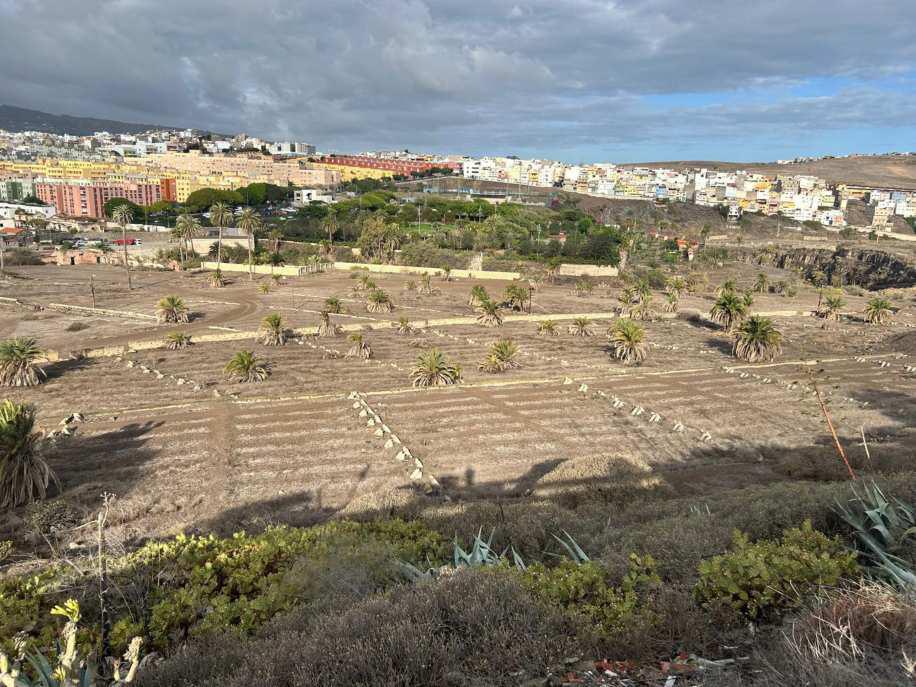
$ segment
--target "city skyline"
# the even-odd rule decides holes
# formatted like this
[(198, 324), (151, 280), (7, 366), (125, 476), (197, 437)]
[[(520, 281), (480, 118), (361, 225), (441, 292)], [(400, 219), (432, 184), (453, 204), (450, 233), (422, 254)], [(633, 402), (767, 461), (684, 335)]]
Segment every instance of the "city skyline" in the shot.
[[(815, 2), (773, 2), (747, 10), (693, 2), (689, 7), (664, 0), (618, 4), (586, 1), (521, 3), (496, 7), (465, 3), (391, 0), (370, 5), (348, 0), (329, 7), (288, 8), (281, 2), (255, 3), (96, 1), (67, 6), (43, 0), (0, 0), (0, 19), (11, 29), (0, 48), (6, 69), (0, 79), (8, 104), (60, 113), (199, 128), (313, 142), (322, 150), (412, 149), (474, 155), (516, 155), (574, 162), (696, 160), (763, 161), (794, 157), (913, 149), (916, 136), (916, 23), (904, 2), (887, 0), (868, 7), (849, 2), (834, 3), (829, 14)], [(96, 18), (91, 24), (78, 20), (88, 12)]]

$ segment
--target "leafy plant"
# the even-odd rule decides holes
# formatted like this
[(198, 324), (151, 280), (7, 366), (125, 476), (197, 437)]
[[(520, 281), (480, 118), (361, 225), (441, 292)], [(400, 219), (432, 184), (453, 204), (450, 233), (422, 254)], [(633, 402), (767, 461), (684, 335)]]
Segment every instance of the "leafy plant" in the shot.
[(545, 320), (538, 323), (537, 328), (537, 336), (559, 336), (559, 330), (554, 320)]
[(342, 303), (339, 297), (332, 296), (325, 299), (324, 304), (324, 310), (329, 313), (340, 314), (342, 311)]
[(530, 294), (529, 289), (518, 284), (509, 284), (506, 288), (504, 296), (504, 305), (512, 310), (519, 311), (523, 310), (529, 299)]
[(769, 279), (765, 272), (761, 272), (757, 275), (754, 286), (754, 291), (758, 293), (767, 293), (769, 288)]
[(503, 372), (510, 369), (515, 369), (521, 366), (517, 360), (518, 350), (518, 346), (510, 339), (503, 339), (497, 341), (492, 344), (485, 359), (479, 365), (479, 369), (486, 372), (493, 373)]
[(166, 323), (181, 324), (189, 322), (189, 311), (183, 299), (175, 295), (164, 296), (158, 303), (156, 310), (156, 316), (158, 323), (162, 324)]
[(226, 282), (223, 275), (221, 269), (216, 269), (211, 273), (209, 278), (210, 286), (214, 288), (221, 288), (225, 286)]
[(45, 372), (37, 365), (37, 360), (45, 354), (37, 345), (36, 341), (30, 338), (18, 337), (0, 342), (0, 385), (11, 387), (27, 387), (39, 385), (46, 376)]
[(840, 318), (840, 311), (847, 304), (839, 292), (825, 292), (822, 296), (820, 311), (820, 316), (829, 321), (838, 321)]
[(393, 304), (387, 293), (379, 289), (376, 289), (369, 292), (367, 299), (367, 303), (366, 307), (368, 312), (391, 312), (394, 308)]
[(399, 317), (398, 324), (396, 329), (396, 333), (400, 335), (407, 335), (411, 334), (415, 331), (413, 327), (410, 323), (407, 317)]
[(737, 291), (737, 282), (733, 279), (728, 279), (722, 283), (716, 288), (715, 293), (717, 299), (727, 293), (735, 294)]
[(610, 329), (608, 333), (613, 345), (614, 356), (626, 364), (638, 365), (645, 360), (648, 352), (648, 346), (645, 335), (645, 330), (633, 321), (629, 319), (619, 319)]
[(411, 373), (411, 382), (414, 387), (424, 387), (457, 384), (461, 378), (461, 371), (460, 366), (450, 363), (439, 349), (433, 348), (420, 354)]
[(19, 404), (6, 399), (0, 406), (0, 509), (11, 509), (34, 500), (46, 498), (48, 485), (58, 480), (41, 455), (43, 435), (35, 429), (35, 407), (28, 404)]
[(574, 286), (574, 291), (577, 296), (584, 297), (591, 294), (594, 289), (594, 285), (589, 279), (582, 278), (577, 281)]
[(670, 290), (666, 292), (664, 310), (669, 313), (675, 313), (679, 310), (680, 291)]
[(415, 280), (409, 280), (404, 283), (404, 290), (410, 292), (415, 292), (419, 289)]
[(727, 332), (731, 332), (744, 318), (747, 312), (747, 307), (741, 298), (732, 290), (724, 290), (717, 298), (710, 311), (710, 316), (712, 320), (722, 325)]
[(263, 318), (259, 330), (259, 336), (262, 344), (268, 346), (283, 346), (286, 342), (286, 333), (283, 320), (279, 313), (271, 313)]
[(855, 485), (851, 486), (852, 496), (845, 504), (837, 503), (836, 510), (842, 518), (852, 529), (857, 542), (860, 558), (874, 571), (900, 587), (916, 590), (916, 573), (913, 560), (906, 560), (902, 555), (909, 553), (911, 557), (916, 541), (916, 515), (913, 508), (894, 498), (887, 498), (875, 482), (863, 485), (861, 494)]
[(781, 352), (782, 335), (773, 325), (771, 320), (765, 317), (753, 315), (741, 324), (737, 332), (733, 350), (735, 357), (750, 363), (774, 360)]
[(589, 337), (593, 335), (593, 332), (591, 328), (591, 320), (586, 317), (576, 317), (568, 329), (569, 333), (578, 337)]
[(329, 311), (321, 311), (319, 314), (319, 324), (317, 328), (317, 335), (320, 337), (337, 337), (340, 333), (340, 327), (337, 325), (331, 322)]
[(492, 301), (488, 300), (478, 304), (478, 311), (477, 322), (482, 325), (488, 327), (497, 327), (502, 325), (503, 321), (500, 311), (500, 305)]
[(468, 305), (475, 308), (485, 302), (489, 302), (490, 298), (485, 288), (481, 285), (476, 285), (471, 288), (468, 301)]
[(350, 358), (356, 358), (364, 360), (369, 360), (372, 354), (371, 347), (364, 340), (362, 334), (356, 333), (352, 333), (348, 338), (352, 345), (347, 352), (345, 357)]
[(187, 348), (191, 343), (191, 336), (187, 333), (175, 331), (168, 334), (165, 338), (165, 342), (167, 350), (177, 350)]
[(707, 605), (723, 605), (751, 619), (767, 617), (800, 604), (806, 594), (824, 585), (834, 585), (844, 576), (852, 575), (858, 569), (855, 553), (846, 550), (838, 539), (832, 539), (813, 529), (810, 521), (805, 521), (801, 528), (786, 530), (780, 540), (762, 540), (751, 543), (746, 535), (736, 531), (734, 535), (732, 549), (726, 553), (701, 562), (699, 568), (700, 577), (694, 590), (696, 599)]
[(865, 314), (866, 320), (870, 323), (880, 325), (886, 324), (890, 320), (893, 315), (893, 310), (890, 301), (881, 297), (876, 297), (869, 300), (865, 310)]
[(258, 285), (258, 291), (262, 294), (269, 294), (270, 290), (270, 284), (265, 282)]
[(223, 370), (231, 380), (239, 382), (244, 382), (248, 383), (265, 381), (271, 375), (271, 367), (270, 363), (259, 358), (252, 352), (247, 350), (243, 350), (236, 353)]

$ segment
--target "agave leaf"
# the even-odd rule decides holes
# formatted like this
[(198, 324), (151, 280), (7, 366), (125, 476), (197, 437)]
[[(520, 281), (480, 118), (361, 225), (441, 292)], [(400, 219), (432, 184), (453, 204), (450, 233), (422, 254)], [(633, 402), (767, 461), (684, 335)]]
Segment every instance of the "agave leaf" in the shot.
[(527, 567), (523, 559), (514, 548), (510, 546), (514, 565), (520, 571), (526, 571)]
[(552, 535), (563, 547), (567, 551), (570, 558), (576, 563), (580, 563), (591, 560), (588, 556), (575, 541), (571, 535), (565, 530), (561, 530), (565, 536), (567, 541), (565, 541), (555, 534)]

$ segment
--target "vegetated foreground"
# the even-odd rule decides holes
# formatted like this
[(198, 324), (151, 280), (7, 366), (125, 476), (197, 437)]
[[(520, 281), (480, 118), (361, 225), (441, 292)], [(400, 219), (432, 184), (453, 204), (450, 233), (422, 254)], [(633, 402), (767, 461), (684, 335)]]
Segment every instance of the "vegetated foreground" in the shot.
[[(61, 485), (46, 502), (5, 511), (0, 522), (0, 560), (0, 648), (12, 653), (12, 633), (27, 629), (46, 652), (57, 630), (48, 612), (71, 595), (81, 602), (80, 647), (89, 650), (100, 641), (96, 527), (88, 527), (108, 493), (104, 533), (109, 572), (110, 656), (123, 652), (134, 635), (168, 660), (144, 663), (137, 678), (144, 684), (554, 684), (581, 679), (590, 684), (667, 684), (786, 684), (900, 684), (913, 669), (916, 610), (892, 576), (854, 587), (873, 559), (848, 553), (856, 535), (836, 507), (851, 500), (850, 471), (856, 474), (861, 497), (874, 478), (892, 502), (915, 503), (916, 404), (912, 289), (885, 293), (892, 311), (884, 325), (867, 321), (876, 293), (821, 291), (786, 270), (729, 262), (694, 266), (682, 284), (647, 279), (539, 280), (530, 300), (512, 309), (508, 282), (431, 279), (372, 273), (369, 292), (354, 275), (334, 271), (279, 281), (233, 274), (223, 289), (209, 289), (206, 275), (136, 272), (128, 293), (119, 270), (94, 267), (99, 307), (123, 311), (123, 318), (6, 306), (0, 312), (1, 338), (32, 337), (64, 359), (44, 365), (44, 384), (6, 389), (5, 399), (36, 405), (38, 426), (56, 436), (44, 454)], [(3, 295), (31, 304), (89, 304), (82, 268), (33, 267), (5, 280)], [(766, 363), (749, 363), (734, 357), (741, 320), (758, 313), (778, 332)], [(415, 387), (417, 357), (436, 348), (460, 383)], [(225, 366), (241, 351), (251, 351), (245, 372), (256, 384), (230, 380)], [(901, 534), (892, 555), (912, 572), (914, 536)], [(711, 314), (732, 301), (744, 308), (731, 332)], [(484, 286), (495, 316), (467, 303), (474, 285)], [(171, 313), (189, 323), (159, 324), (152, 316), (165, 296)], [(191, 337), (173, 348), (140, 346), (178, 331)], [(829, 646), (828, 611), (836, 627), (856, 630)], [(97, 358), (70, 354), (104, 347), (112, 349)], [(158, 543), (182, 532), (203, 537)], [(244, 530), (248, 538), (208, 539)], [(230, 627), (239, 638), (214, 643)]]

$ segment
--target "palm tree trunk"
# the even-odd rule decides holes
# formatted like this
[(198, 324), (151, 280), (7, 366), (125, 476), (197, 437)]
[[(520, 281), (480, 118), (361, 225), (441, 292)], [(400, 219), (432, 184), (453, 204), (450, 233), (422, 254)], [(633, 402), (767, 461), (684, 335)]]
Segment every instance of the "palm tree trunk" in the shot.
[(223, 232), (223, 228), (221, 224), (218, 227), (218, 245), (217, 264), (218, 262), (217, 271), (221, 270), (221, 249)]
[(122, 234), (123, 252), (124, 266), (127, 276), (128, 290), (132, 289), (131, 277), (130, 273), (128, 256), (128, 252), (126, 232), (126, 225), (122, 225)]
[(250, 280), (253, 280), (253, 254), (252, 243), (253, 233), (249, 231), (248, 236), (248, 256), (249, 276)]

